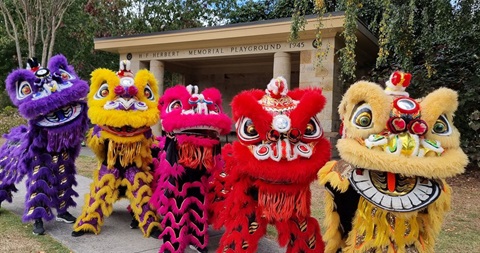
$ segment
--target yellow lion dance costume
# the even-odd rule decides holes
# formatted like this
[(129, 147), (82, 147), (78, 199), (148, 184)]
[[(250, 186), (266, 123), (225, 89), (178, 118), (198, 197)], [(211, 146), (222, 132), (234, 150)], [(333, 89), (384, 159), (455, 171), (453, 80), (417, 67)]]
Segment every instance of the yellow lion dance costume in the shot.
[(150, 148), (154, 138), (150, 127), (158, 121), (159, 113), (157, 108), (158, 98), (157, 82), (153, 74), (146, 70), (141, 70), (134, 76), (129, 69), (129, 61), (121, 61), (120, 71), (116, 73), (107, 69), (98, 69), (92, 72), (90, 91), (88, 95), (88, 115), (94, 126), (89, 132), (87, 144), (93, 150), (99, 161), (99, 166), (94, 172), (94, 180), (90, 188), (90, 194), (86, 195), (85, 202), (82, 213), (75, 224), (72, 236), (81, 236), (86, 232), (99, 233), (104, 220), (104, 216), (109, 216), (113, 210), (113, 203), (125, 195), (130, 201), (130, 207), (135, 219), (139, 222), (139, 227), (146, 238), (153, 232), (158, 233), (158, 219), (155, 213), (148, 204), (152, 194), (150, 184), (153, 178), (149, 166), (152, 161), (152, 156)]
[(453, 125), (453, 116), (458, 104), (456, 91), (445, 88), (436, 90), (421, 99), (413, 99), (404, 91), (410, 81), (410, 74), (396, 71), (392, 74), (384, 91), (378, 84), (362, 81), (353, 84), (345, 94), (339, 107), (339, 113), (343, 123), (342, 139), (338, 141), (337, 146), (341, 160), (328, 162), (319, 172), (320, 184), (324, 185), (328, 191), (325, 195), (326, 252), (393, 253), (434, 252), (435, 240), (439, 233), (445, 213), (450, 208), (451, 190), (445, 179), (463, 172), (468, 160), (459, 146), (459, 132)]

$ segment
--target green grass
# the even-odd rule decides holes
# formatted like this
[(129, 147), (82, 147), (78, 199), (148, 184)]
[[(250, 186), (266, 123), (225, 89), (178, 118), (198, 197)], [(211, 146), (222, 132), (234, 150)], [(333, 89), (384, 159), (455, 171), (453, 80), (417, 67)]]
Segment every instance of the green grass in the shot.
[(39, 236), (32, 234), (32, 225), (29, 223), (22, 223), (20, 217), (4, 209), (0, 209), (0, 252), (9, 252), (13, 253), (18, 252), (35, 252), (39, 253), (43, 252), (48, 253), (62, 253), (71, 252), (70, 250), (48, 235)]
[(94, 157), (80, 155), (76, 160), (77, 174), (90, 178), (93, 178), (93, 172), (97, 167), (98, 166), (97, 159)]
[(447, 253), (456, 252), (460, 253), (467, 252), (480, 252), (480, 213), (478, 208), (480, 201), (477, 195), (480, 189), (480, 171), (475, 171), (462, 175), (449, 181), (452, 187), (453, 192), (452, 203), (452, 209), (447, 215), (437, 242), (435, 250), (436, 253)]

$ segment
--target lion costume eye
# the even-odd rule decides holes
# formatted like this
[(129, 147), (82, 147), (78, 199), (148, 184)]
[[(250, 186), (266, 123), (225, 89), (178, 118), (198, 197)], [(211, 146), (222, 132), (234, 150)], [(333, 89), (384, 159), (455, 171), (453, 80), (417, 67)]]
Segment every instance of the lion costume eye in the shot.
[(60, 69), (59, 71), (60, 73), (60, 77), (61, 75), (62, 80), (66, 81), (69, 80), (73, 80), (77, 78), (73, 75), (62, 69)]
[(183, 106), (180, 100), (176, 100), (172, 101), (168, 106), (167, 109), (167, 113), (174, 111), (172, 110), (182, 109), (183, 107)]
[(107, 83), (103, 83), (105, 84), (102, 84), (96, 93), (95, 92), (94, 98), (98, 100), (107, 97), (109, 94), (109, 88)]
[(366, 104), (361, 104), (363, 105), (358, 106), (354, 112), (351, 121), (351, 123), (361, 129), (364, 129), (371, 128), (373, 122), (372, 117), (372, 111), (370, 105)]
[(151, 101), (154, 101), (155, 99), (155, 97), (152, 90), (148, 84), (147, 85), (144, 90), (144, 94), (147, 99)]
[(251, 119), (247, 117), (244, 117), (240, 119), (239, 118), (237, 130), (238, 128), (238, 136), (242, 141), (249, 142), (256, 141), (259, 139), (259, 135)]
[(21, 100), (27, 97), (32, 94), (32, 89), (29, 82), (25, 81), (21, 81), (23, 82), (17, 83), (17, 96), (16, 96), (18, 100)]
[(303, 138), (306, 139), (316, 139), (322, 136), (323, 132), (319, 122), (317, 118), (316, 117), (312, 117), (308, 123), (307, 123)]
[(450, 124), (448, 120), (445, 115), (441, 115), (436, 121), (433, 126), (432, 128), (432, 132), (436, 134), (444, 136), (446, 135), (450, 135), (452, 131)]

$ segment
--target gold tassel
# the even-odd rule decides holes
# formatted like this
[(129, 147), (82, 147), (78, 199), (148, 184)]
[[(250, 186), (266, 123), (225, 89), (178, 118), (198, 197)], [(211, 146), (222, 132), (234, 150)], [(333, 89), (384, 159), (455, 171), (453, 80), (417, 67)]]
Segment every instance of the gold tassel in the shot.
[[(107, 162), (108, 168), (113, 168), (117, 160), (119, 161), (121, 166), (125, 167), (135, 162), (137, 163), (142, 160), (136, 159), (142, 155), (142, 147), (146, 145), (148, 146), (149, 141), (145, 140), (129, 143), (119, 143), (112, 141), (109, 142), (108, 145)], [(144, 164), (135, 164), (140, 167)], [(148, 157), (151, 159), (151, 156)]]

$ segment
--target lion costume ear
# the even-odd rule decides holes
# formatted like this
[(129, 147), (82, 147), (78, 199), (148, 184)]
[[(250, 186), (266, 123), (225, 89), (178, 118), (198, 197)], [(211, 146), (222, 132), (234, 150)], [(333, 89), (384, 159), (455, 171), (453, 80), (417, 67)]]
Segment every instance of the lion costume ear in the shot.
[[(388, 120), (392, 98), (386, 94), (380, 85), (371, 82), (363, 81), (359, 81), (352, 85), (345, 94), (340, 104), (338, 111), (343, 123), (343, 132), (350, 138), (359, 138), (366, 139), (370, 134), (379, 133), (384, 129)], [(356, 117), (360, 116), (361, 111), (370, 116), (371, 124), (364, 126), (358, 125)]]
[(460, 144), (460, 134), (453, 123), (454, 114), (458, 106), (458, 95), (456, 91), (446, 88), (441, 88), (432, 92), (422, 99), (419, 100), (422, 110), (422, 119), (424, 119), (428, 126), (429, 131), (427, 132), (426, 137), (428, 139), (438, 140), (444, 148), (459, 148)]

